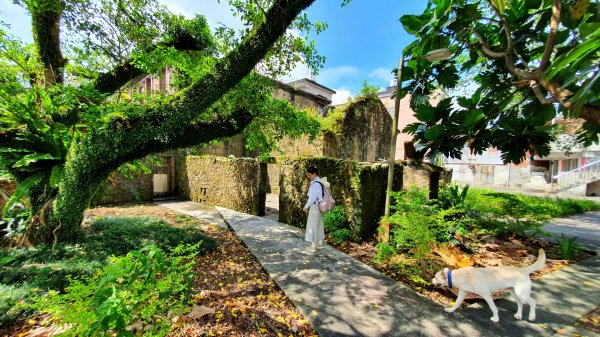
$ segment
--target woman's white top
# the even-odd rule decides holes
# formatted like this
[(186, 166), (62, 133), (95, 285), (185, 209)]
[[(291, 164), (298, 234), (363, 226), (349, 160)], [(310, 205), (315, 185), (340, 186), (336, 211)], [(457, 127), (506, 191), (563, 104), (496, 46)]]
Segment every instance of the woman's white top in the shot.
[(313, 204), (321, 202), (323, 197), (323, 189), (320, 183), (316, 182), (321, 180), (318, 176), (313, 180), (312, 180), (307, 194), (308, 196), (308, 200), (304, 207), (306, 209), (310, 208)]

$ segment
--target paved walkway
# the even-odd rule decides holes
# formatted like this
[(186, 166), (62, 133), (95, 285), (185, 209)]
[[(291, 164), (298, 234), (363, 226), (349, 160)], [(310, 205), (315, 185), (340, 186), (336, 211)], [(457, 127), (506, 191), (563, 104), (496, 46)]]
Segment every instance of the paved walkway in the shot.
[(600, 210), (558, 219), (554, 219), (544, 226), (543, 230), (559, 236), (563, 234), (570, 237), (574, 236), (577, 237), (576, 241), (582, 243), (589, 249), (600, 253)]
[[(205, 219), (218, 219), (220, 214), (225, 221), (248, 247), (275, 281), (309, 321), (320, 336), (548, 336), (556, 335), (558, 330), (567, 335), (593, 336), (591, 332), (573, 327), (574, 321), (600, 304), (600, 257), (597, 256), (582, 263), (550, 274), (534, 284), (534, 298), (538, 301), (537, 322), (517, 321), (512, 317), (517, 307), (512, 299), (501, 299), (496, 301), (500, 314), (500, 324), (489, 321), (491, 314), (486, 304), (477, 303), (452, 314), (446, 313), (443, 308), (405, 286), (327, 245), (315, 252), (308, 251), (309, 244), (303, 241), (303, 230), (271, 220), (221, 208), (212, 209), (189, 202), (169, 202), (162, 205), (189, 215)], [(600, 227), (600, 214), (593, 214), (590, 218), (591, 229), (594, 233), (593, 223)], [(553, 221), (554, 225), (561, 226), (560, 221)], [(524, 311), (525, 317), (530, 308), (526, 307)]]

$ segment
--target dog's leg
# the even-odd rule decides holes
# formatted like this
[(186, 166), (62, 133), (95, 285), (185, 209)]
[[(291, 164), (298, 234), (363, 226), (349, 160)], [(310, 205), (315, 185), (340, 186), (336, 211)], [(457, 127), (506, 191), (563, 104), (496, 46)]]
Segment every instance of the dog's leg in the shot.
[(456, 300), (454, 306), (447, 308), (444, 309), (445, 311), (450, 313), (455, 311), (455, 310), (459, 308), (467, 294), (468, 294), (468, 292), (460, 289)]
[(536, 318), (536, 302), (531, 297), (531, 287), (532, 285), (530, 279), (529, 282), (517, 284), (515, 288), (515, 293), (518, 298), (523, 302), (527, 303), (530, 307), (529, 315), (528, 319), (533, 322)]
[(528, 320), (533, 321), (536, 319), (536, 302), (530, 297), (527, 302), (529, 304), (530, 308)]
[(510, 292), (512, 296), (515, 300), (517, 304), (518, 308), (516, 313), (514, 316), (515, 319), (520, 320), (522, 319), (522, 315), (523, 303), (520, 298), (516, 293), (514, 289), (512, 288), (510, 288)]
[(499, 322), (498, 310), (496, 306), (495, 305), (494, 301), (490, 294), (478, 294), (484, 298), (491, 310), (493, 314), (493, 316), (489, 319), (492, 320), (494, 322)]

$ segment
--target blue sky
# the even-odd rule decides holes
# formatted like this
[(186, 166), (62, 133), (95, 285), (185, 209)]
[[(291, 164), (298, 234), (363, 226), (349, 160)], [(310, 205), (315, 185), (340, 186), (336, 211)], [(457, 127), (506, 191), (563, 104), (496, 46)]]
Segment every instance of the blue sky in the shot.
[[(308, 10), (309, 19), (327, 21), (329, 28), (315, 38), (320, 54), (328, 57), (325, 65), (316, 78), (318, 82), (338, 92), (334, 100), (344, 102), (349, 95), (357, 95), (364, 80), (372, 84), (383, 88), (387, 87), (392, 79), (391, 70), (395, 68), (402, 49), (414, 39), (402, 29), (399, 19), (403, 14), (419, 14), (426, 8), (426, 0), (354, 0), (345, 7), (341, 7), (342, 0), (317, 0)], [(204, 14), (212, 27), (218, 22), (233, 26), (239, 26), (239, 21), (232, 16), (226, 0), (185, 0), (177, 0), (171, 1), (161, 0), (172, 10), (190, 17), (197, 13)], [(11, 25), (11, 31), (16, 35), (30, 38), (30, 22), (22, 8), (13, 4), (11, 0), (0, 0), (1, 19)], [(295, 79), (306, 76), (308, 71), (300, 66), (288, 79)]]

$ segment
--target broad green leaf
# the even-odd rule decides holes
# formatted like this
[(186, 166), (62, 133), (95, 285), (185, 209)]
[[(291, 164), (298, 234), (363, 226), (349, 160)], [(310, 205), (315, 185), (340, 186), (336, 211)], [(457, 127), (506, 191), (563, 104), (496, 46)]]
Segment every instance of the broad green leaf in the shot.
[(502, 14), (503, 14), (507, 6), (507, 4), (508, 0), (492, 0), (492, 4), (493, 4), (495, 8), (497, 8), (501, 15)]
[(478, 122), (484, 117), (484, 112), (479, 109), (475, 109), (470, 112), (467, 116), (464, 121), (464, 125), (471, 126)]
[(64, 170), (64, 165), (62, 164), (58, 164), (53, 167), (51, 171), (50, 179), (50, 183), (51, 187), (56, 188), (58, 188), (59, 183), (62, 176), (63, 168)]
[(434, 108), (430, 106), (420, 106), (415, 112), (414, 116), (420, 121), (425, 122), (430, 121), (434, 118), (435, 114)]
[(399, 19), (404, 28), (409, 34), (414, 35), (420, 31), (430, 20), (430, 16), (424, 15), (404, 15)]
[(12, 167), (15, 168), (24, 167), (41, 160), (52, 160), (61, 159), (55, 157), (50, 154), (42, 154), (34, 153), (36, 154), (32, 154), (26, 155), (20, 160), (15, 163)]
[(424, 135), (427, 140), (437, 140), (439, 137), (443, 132), (444, 127), (441, 125), (434, 125), (426, 130)]
[(18, 184), (13, 194), (8, 201), (4, 207), (3, 212), (6, 215), (10, 208), (16, 203), (29, 194), (30, 189), (35, 185), (40, 183), (47, 174), (43, 172), (39, 172), (30, 176)]

